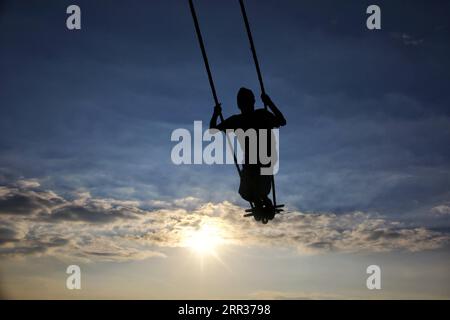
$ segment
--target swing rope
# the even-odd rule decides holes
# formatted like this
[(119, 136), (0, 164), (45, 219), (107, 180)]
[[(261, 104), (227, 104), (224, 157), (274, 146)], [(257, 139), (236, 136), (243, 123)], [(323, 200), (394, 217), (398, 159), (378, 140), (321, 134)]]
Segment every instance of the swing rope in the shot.
[[(196, 13), (193, 2), (193, 0), (189, 0), (190, 9), (193, 19), (196, 32), (204, 63), (212, 93), (215, 105), (217, 106), (220, 104), (216, 92), (208, 59)], [(239, 0), (242, 13), (251, 49), (254, 62), (256, 69), (259, 82), (262, 94), (266, 95), (264, 86), (261, 72), (250, 28), (249, 22), (247, 17), (245, 8), (243, 0)], [(233, 152), (233, 157), (234, 163), (240, 177), (242, 177), (241, 169), (238, 164), (236, 155), (232, 144), (228, 135), (226, 134), (228, 144), (230, 148)], [(276, 197), (275, 182), (274, 177), (275, 176), (271, 175), (271, 179), (272, 195), (274, 208), (277, 208)], [(219, 115), (221, 122), (225, 121), (221, 111)], [(249, 201), (252, 211), (254, 208), (254, 204)], [(266, 110), (268, 105), (264, 104)], [(281, 207), (281, 205), (277, 207)]]
[[(239, 0), (241, 10), (249, 42), (254, 62), (256, 69), (259, 82), (262, 95), (263, 94), (265, 94), (265, 88), (264, 86), (261, 72), (258, 59), (256, 52), (250, 27), (250, 26), (243, 1), (244, 0)], [(263, 106), (267, 109), (267, 104)]]
[[(197, 36), (202, 55), (209, 82), (215, 105), (218, 106), (219, 102), (215, 88), (210, 67), (205, 48), (203, 39), (198, 21), (197, 16), (193, 2), (193, 0), (189, 0), (190, 9), (192, 15)], [(232, 144), (228, 135), (225, 133), (228, 144), (233, 153), (233, 158), (235, 166), (240, 177), (242, 176), (241, 169), (239, 166), (235, 152)], [(225, 121), (223, 116), (221, 111), (219, 115), (221, 122)], [(249, 201), (250, 206), (253, 210), (254, 206), (253, 203)]]
[[(254, 62), (259, 82), (261, 91), (261, 93), (265, 95), (265, 90), (261, 72), (257, 55), (250, 27), (243, 0), (239, 0), (241, 10), (246, 30)], [(275, 183), (274, 176), (271, 174), (272, 195), (274, 208), (277, 206), (276, 201), (276, 196)], [(267, 110), (267, 106), (268, 105), (264, 104), (265, 109)]]
[[(215, 88), (206, 52), (203, 39), (197, 17), (193, 2), (193, 0), (189, 0), (190, 9), (192, 15), (197, 36), (202, 55), (207, 74), (213, 97), (215, 105), (218, 106), (219, 102)], [(227, 139), (229, 146), (233, 152), (233, 157), (234, 163), (239, 174), (241, 177), (241, 170), (238, 164), (236, 155), (234, 151), (233, 145), (232, 145), (228, 135), (226, 134)], [(223, 116), (221, 111), (219, 115), (221, 122), (225, 121)]]

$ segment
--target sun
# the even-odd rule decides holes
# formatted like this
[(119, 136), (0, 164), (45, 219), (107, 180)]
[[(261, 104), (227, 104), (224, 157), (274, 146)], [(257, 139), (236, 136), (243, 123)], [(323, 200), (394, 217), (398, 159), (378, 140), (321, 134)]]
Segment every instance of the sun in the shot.
[(191, 233), (187, 234), (185, 243), (187, 247), (198, 253), (202, 255), (210, 254), (211, 255), (216, 255), (218, 247), (223, 241), (220, 230), (218, 227), (205, 224), (201, 226), (198, 230), (192, 231)]

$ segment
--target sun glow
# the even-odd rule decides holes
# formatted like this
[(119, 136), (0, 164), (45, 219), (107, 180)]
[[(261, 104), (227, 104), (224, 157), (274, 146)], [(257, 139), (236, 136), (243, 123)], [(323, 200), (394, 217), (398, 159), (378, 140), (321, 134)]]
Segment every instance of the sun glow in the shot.
[(190, 233), (186, 236), (186, 246), (190, 248), (199, 254), (203, 255), (207, 254), (216, 255), (216, 251), (219, 245), (223, 243), (223, 239), (220, 234), (220, 229), (214, 226), (208, 225), (203, 225), (197, 230)]

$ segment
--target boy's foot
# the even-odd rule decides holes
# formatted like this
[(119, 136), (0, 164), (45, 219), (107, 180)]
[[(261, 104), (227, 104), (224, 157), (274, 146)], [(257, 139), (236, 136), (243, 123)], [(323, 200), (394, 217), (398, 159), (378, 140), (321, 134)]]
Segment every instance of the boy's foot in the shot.
[(262, 202), (264, 207), (272, 208), (273, 207), (273, 203), (272, 203), (271, 199), (266, 196), (262, 198)]

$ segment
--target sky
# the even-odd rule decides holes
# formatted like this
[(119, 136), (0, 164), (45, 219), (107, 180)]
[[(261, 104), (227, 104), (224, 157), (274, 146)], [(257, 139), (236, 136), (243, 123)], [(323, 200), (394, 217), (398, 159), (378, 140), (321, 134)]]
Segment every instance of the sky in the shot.
[[(280, 130), (280, 168), (276, 178), (278, 200), (286, 205), (286, 212), (265, 226), (241, 215), (248, 205), (237, 195), (239, 180), (233, 165), (174, 165), (170, 156), (175, 143), (169, 140), (173, 131), (182, 127), (192, 131), (194, 120), (208, 123), (214, 106), (187, 1), (126, 1), (0, 0), (0, 266), (0, 297), (18, 299), (102, 299), (208, 299), (225, 298), (248, 299), (450, 299), (450, 90), (450, 42), (449, 1), (376, 1), (381, 9), (381, 30), (366, 29), (366, 9), (373, 1), (245, 1), (267, 92), (287, 118), (287, 125)], [(236, 96), (239, 87), (250, 87), (258, 98), (259, 87), (238, 2), (197, 0), (195, 3), (218, 95), (225, 117), (237, 113)], [(82, 274), (82, 290), (66, 289), (66, 266), (79, 264)], [(382, 290), (366, 289), (366, 267), (378, 264), (382, 275)], [(81, 9), (81, 30), (66, 29), (66, 7), (76, 3)]]

